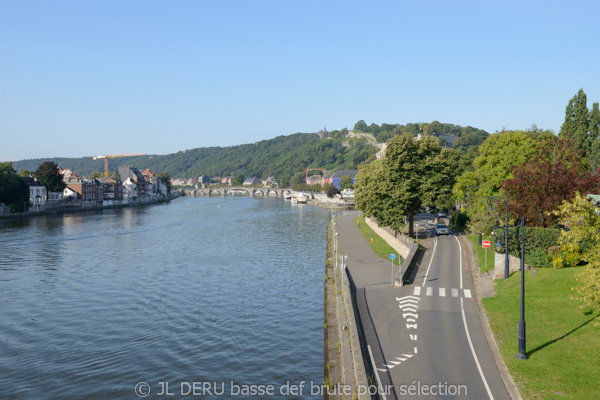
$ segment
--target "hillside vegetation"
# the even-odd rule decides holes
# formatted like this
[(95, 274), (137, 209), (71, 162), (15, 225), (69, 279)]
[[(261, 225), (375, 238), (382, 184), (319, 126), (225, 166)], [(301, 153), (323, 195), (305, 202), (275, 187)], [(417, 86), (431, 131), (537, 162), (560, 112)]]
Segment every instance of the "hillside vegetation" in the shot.
[[(298, 133), (286, 136), (281, 136), (255, 143), (228, 147), (216, 147), (196, 148), (165, 155), (154, 155), (109, 159), (108, 165), (111, 173), (119, 166), (128, 165), (142, 169), (149, 168), (157, 173), (166, 172), (173, 178), (186, 178), (203, 175), (214, 176), (230, 176), (241, 175), (246, 177), (255, 176), (262, 178), (274, 176), (281, 182), (304, 182), (305, 168), (322, 168), (328, 170), (357, 169), (359, 164), (374, 159), (378, 149), (364, 137), (350, 137), (347, 128), (319, 134), (313, 133)], [(97, 171), (103, 171), (103, 160), (94, 160), (91, 156), (78, 158), (58, 158), (25, 160), (13, 162), (14, 169), (19, 170), (26, 169), (33, 172), (43, 161), (53, 161), (62, 168), (69, 168), (84, 176), (88, 176)], [(454, 125), (436, 123), (424, 124), (431, 133), (431, 124), (438, 126), (440, 131), (462, 134), (461, 128)], [(473, 128), (465, 129), (465, 133), (478, 132), (477, 140), (469, 140), (470, 144), (477, 146), (487, 137), (487, 132)], [(380, 128), (374, 136), (381, 144), (383, 136)], [(381, 128), (390, 127), (396, 130), (404, 125), (394, 125), (382, 124)], [(370, 124), (374, 131), (376, 125)]]

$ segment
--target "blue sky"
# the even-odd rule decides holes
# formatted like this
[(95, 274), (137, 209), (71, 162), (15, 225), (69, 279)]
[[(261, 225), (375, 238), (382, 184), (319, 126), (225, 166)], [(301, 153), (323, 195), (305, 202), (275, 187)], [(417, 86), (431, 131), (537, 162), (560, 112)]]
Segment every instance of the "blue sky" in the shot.
[(443, 122), (477, 127), (492, 132), (503, 129), (524, 129), (535, 123), (541, 128), (559, 131), (568, 101), (582, 87), (587, 94), (589, 108), (600, 99), (600, 1), (494, 1), (440, 0), (390, 1), (227, 1), (59, 1), (0, 0), (0, 161), (47, 157), (77, 157), (130, 152), (165, 154), (198, 147), (238, 145), (298, 132), (315, 132), (326, 126), (329, 130), (353, 127), (360, 118), (369, 123)]

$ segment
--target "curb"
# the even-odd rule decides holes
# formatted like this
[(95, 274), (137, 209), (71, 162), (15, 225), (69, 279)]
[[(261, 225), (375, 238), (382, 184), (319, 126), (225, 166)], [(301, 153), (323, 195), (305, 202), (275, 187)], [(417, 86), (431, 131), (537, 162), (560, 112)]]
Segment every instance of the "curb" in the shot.
[(506, 387), (513, 400), (523, 400), (516, 385), (505, 364), (490, 326), (486, 311), (483, 307), (481, 300), (481, 293), (478, 281), (476, 275), (476, 271), (479, 267), (472, 242), (465, 237), (468, 245), (471, 262), (476, 268), (471, 268), (471, 275), (475, 289), (476, 289), (478, 301), (477, 302), (480, 319), (489, 347)]

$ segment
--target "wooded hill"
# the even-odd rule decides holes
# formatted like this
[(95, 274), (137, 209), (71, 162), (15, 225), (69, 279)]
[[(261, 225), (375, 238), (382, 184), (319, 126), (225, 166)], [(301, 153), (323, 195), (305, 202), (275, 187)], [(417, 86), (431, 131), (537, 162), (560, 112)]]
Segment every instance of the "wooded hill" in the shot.
[[(304, 182), (305, 168), (323, 168), (328, 170), (349, 169), (357, 169), (359, 164), (375, 157), (377, 149), (364, 138), (348, 138), (348, 130), (344, 128), (338, 131), (311, 133), (298, 133), (249, 144), (227, 147), (196, 148), (165, 155), (152, 155), (109, 159), (108, 165), (111, 173), (119, 166), (128, 165), (142, 169), (149, 168), (156, 173), (166, 172), (173, 178), (186, 178), (203, 175), (213, 176), (230, 176), (241, 175), (245, 177), (256, 176), (260, 178), (274, 176), (281, 182)], [(13, 162), (13, 167), (18, 171), (24, 169), (34, 172), (43, 161), (53, 161), (61, 167), (71, 169), (81, 175), (88, 176), (97, 171), (103, 171), (103, 160), (94, 160), (90, 157), (71, 158), (33, 159)], [(440, 132), (448, 132), (460, 137), (453, 145), (464, 151), (475, 148), (487, 138), (487, 132), (470, 127), (464, 128), (449, 124), (442, 124), (435, 122), (430, 124), (420, 124), (429, 127), (435, 124)], [(374, 123), (362, 130), (372, 134), (380, 143), (383, 137), (409, 129), (412, 133), (416, 124), (400, 125), (383, 124), (380, 128)], [(391, 127), (391, 132), (383, 128)]]

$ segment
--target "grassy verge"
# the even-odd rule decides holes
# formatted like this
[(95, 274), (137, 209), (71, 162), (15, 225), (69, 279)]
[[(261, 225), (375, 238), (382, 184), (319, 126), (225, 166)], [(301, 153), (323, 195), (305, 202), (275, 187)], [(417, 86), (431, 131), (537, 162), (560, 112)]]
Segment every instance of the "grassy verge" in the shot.
[(481, 269), (481, 273), (494, 269), (494, 259), (495, 255), (493, 246), (496, 240), (491, 236), (483, 236), (481, 240), (488, 240), (492, 243), (492, 247), (487, 249), (487, 267), (485, 264), (485, 255), (486, 249), (479, 245), (478, 235), (468, 235), (467, 237), (472, 243), (476, 251), (477, 259), (479, 265)]
[(396, 264), (399, 257), (397, 252), (394, 248), (389, 245), (379, 236), (367, 225), (363, 216), (354, 218), (354, 223), (358, 225), (359, 229), (377, 256), (390, 260), (390, 254), (396, 254)]
[(582, 268), (553, 269), (538, 268), (534, 277), (527, 271), (525, 275), (526, 305), (525, 311), (526, 331), (526, 349), (529, 360), (518, 360), (516, 356), (518, 349), (518, 328), (520, 305), (520, 274), (513, 274), (507, 281), (498, 281), (496, 285), (496, 297), (482, 299), (489, 317), (490, 324), (505, 362), (519, 388), (524, 399), (591, 399), (600, 397), (600, 359), (597, 354), (600, 347), (600, 328), (594, 325), (592, 321), (598, 314), (587, 308), (580, 308), (581, 303), (572, 299), (572, 289), (577, 283), (573, 276)]

